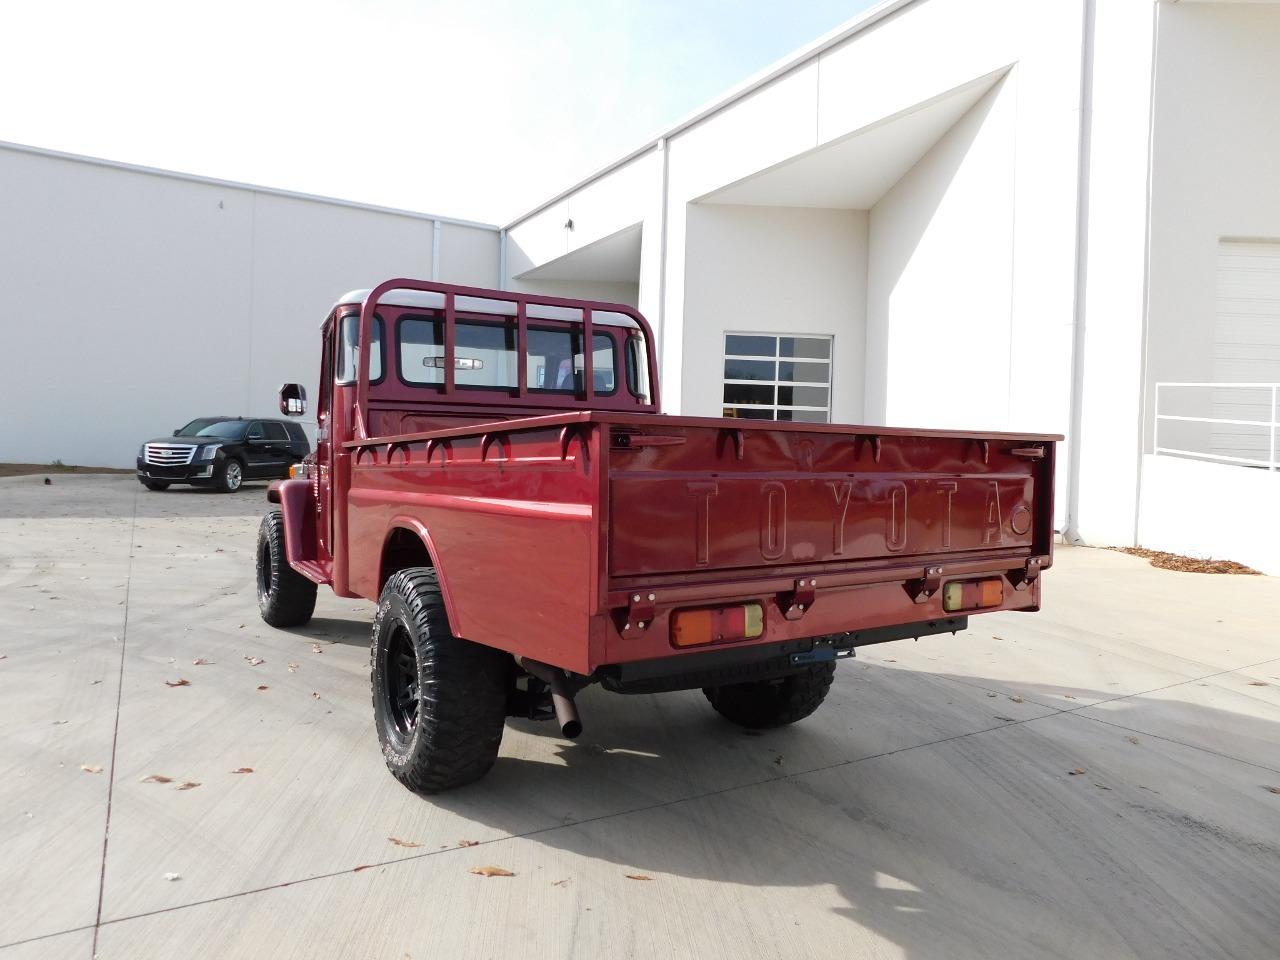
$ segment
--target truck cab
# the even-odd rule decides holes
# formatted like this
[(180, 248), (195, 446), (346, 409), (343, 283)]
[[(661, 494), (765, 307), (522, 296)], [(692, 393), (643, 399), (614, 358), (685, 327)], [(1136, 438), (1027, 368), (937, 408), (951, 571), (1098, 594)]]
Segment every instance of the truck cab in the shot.
[[(1056, 436), (671, 416), (661, 414), (652, 331), (638, 311), (623, 305), (397, 279), (343, 296), (324, 322), (316, 450), (301, 476), (272, 485), (258, 549), (259, 606), (267, 623), (296, 626), (310, 618), (318, 585), (379, 603), (371, 644), (371, 681), (379, 741), (391, 772), (410, 788), (428, 793), (476, 779), (493, 765), (507, 715), (556, 719), (564, 736), (583, 728), (574, 697), (587, 683), (625, 694), (703, 688), (711, 707), (733, 722), (756, 728), (796, 722), (816, 711), (831, 684), (837, 662), (865, 644), (964, 630), (970, 615), (997, 610), (1036, 610), (1052, 551), (1052, 477)], [(295, 416), (306, 407), (302, 387), (285, 385), (280, 409)]]

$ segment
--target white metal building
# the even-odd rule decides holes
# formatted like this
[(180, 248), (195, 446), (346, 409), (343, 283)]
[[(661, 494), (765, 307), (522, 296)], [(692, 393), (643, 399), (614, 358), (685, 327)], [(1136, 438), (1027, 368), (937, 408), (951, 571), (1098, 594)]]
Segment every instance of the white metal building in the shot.
[[(642, 309), (658, 332), (665, 405), (671, 411), (934, 427), (1054, 430), (1069, 436), (1060, 460), (1058, 520), (1069, 538), (1230, 557), (1280, 574), (1280, 471), (1276, 470), (1280, 324), (1280, 3), (1180, 0), (887, 0), (500, 229), (0, 147), (0, 284), (13, 302), (41, 308), (4, 319), (4, 341), (29, 360), (3, 382), (18, 400), (0, 426), (0, 459), (128, 463), (134, 439), (170, 425), (175, 392), (194, 413), (270, 411), (275, 386), (286, 377), (315, 376), (315, 327), (336, 292), (399, 274), (625, 301)], [(186, 344), (194, 363), (173, 374), (156, 370), (156, 359)]]

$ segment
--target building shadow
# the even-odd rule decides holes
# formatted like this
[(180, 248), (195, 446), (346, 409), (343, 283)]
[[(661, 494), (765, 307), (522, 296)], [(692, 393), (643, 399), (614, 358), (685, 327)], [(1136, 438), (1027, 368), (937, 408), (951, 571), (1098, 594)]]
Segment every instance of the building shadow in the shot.
[[(889, 940), (910, 960), (1087, 956), (1259, 958), (1273, 956), (1280, 926), (1280, 799), (1261, 787), (1280, 776), (1206, 751), (1155, 740), (1082, 718), (1050, 715), (883, 752), (854, 726), (848, 734), (847, 759), (808, 769), (761, 775), (759, 767), (719, 769), (705, 782), (680, 744), (711, 741), (728, 749), (750, 735), (722, 721), (707, 708), (678, 714), (681, 730), (627, 726), (625, 735), (557, 744), (551, 758), (502, 757), (484, 781), (422, 801), (554, 850), (571, 866), (574, 857), (614, 864), (621, 875), (637, 873), (747, 888), (741, 896), (716, 888), (681, 888), (680, 896), (725, 896), (704, 908), (726, 914), (720, 921), (752, 928), (760, 916), (733, 912), (759, 909), (758, 891), (778, 890), (792, 904), (799, 889), (832, 912), (822, 923), (832, 956), (877, 955)], [(1191, 719), (1223, 729), (1246, 728), (1249, 741), (1280, 743), (1280, 725), (1265, 719), (1197, 706)], [(824, 730), (821, 710), (812, 720), (761, 735), (752, 742), (786, 757), (798, 756)], [(528, 807), (573, 810), (575, 798), (603, 795), (618, 809), (529, 832)], [(815, 916), (771, 916), (769, 957)], [(628, 711), (631, 698), (592, 696), (586, 720), (605, 711)], [(689, 775), (686, 790), (666, 797), (648, 786), (671, 781), (673, 766)], [(1058, 687), (1023, 685), (1025, 701), (1045, 704)], [(1248, 791), (1220, 780), (1227, 766), (1245, 771)], [(512, 720), (512, 727), (554, 736), (554, 728)], [(1119, 724), (1147, 702), (1140, 701), (1109, 718)], [(1114, 696), (1071, 688), (1082, 699)], [(983, 678), (945, 678), (981, 687)]]

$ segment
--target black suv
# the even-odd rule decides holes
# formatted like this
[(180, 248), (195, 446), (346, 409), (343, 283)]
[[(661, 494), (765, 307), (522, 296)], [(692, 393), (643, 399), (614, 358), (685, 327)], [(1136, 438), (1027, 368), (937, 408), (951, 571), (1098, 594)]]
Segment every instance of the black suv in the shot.
[(290, 421), (233, 417), (206, 417), (193, 420), (170, 436), (143, 443), (137, 454), (137, 476), (142, 485), (153, 491), (163, 490), (174, 483), (211, 486), (222, 492), (234, 492), (247, 480), (287, 478), (291, 466), (304, 458), (311, 450), (300, 424)]

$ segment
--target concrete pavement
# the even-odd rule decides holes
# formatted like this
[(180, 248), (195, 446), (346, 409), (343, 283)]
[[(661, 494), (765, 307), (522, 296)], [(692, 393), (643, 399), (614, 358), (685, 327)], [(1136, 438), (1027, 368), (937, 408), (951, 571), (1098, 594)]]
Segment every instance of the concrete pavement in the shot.
[[(699, 693), (623, 698), (589, 690), (581, 699), (586, 733), (571, 745), (546, 725), (509, 721), (498, 767), (481, 783), (429, 800), (406, 792), (385, 771), (370, 720), (367, 642), (372, 606), (322, 593), (315, 621), (298, 631), (271, 630), (257, 618), (251, 556), (264, 488), (224, 496), (179, 488), (149, 494), (127, 476), (0, 479), (0, 958), (174, 957), (790, 957), (961, 958), (1273, 958), (1280, 953), (1280, 796), (1280, 708), (1280, 579), (1171, 574), (1115, 552), (1063, 549), (1047, 577), (1045, 612), (980, 618), (967, 634), (871, 647), (840, 666), (832, 696), (816, 716), (790, 729), (750, 735), (718, 719)], [(482, 878), (470, 869), (496, 864), (517, 876)]]

